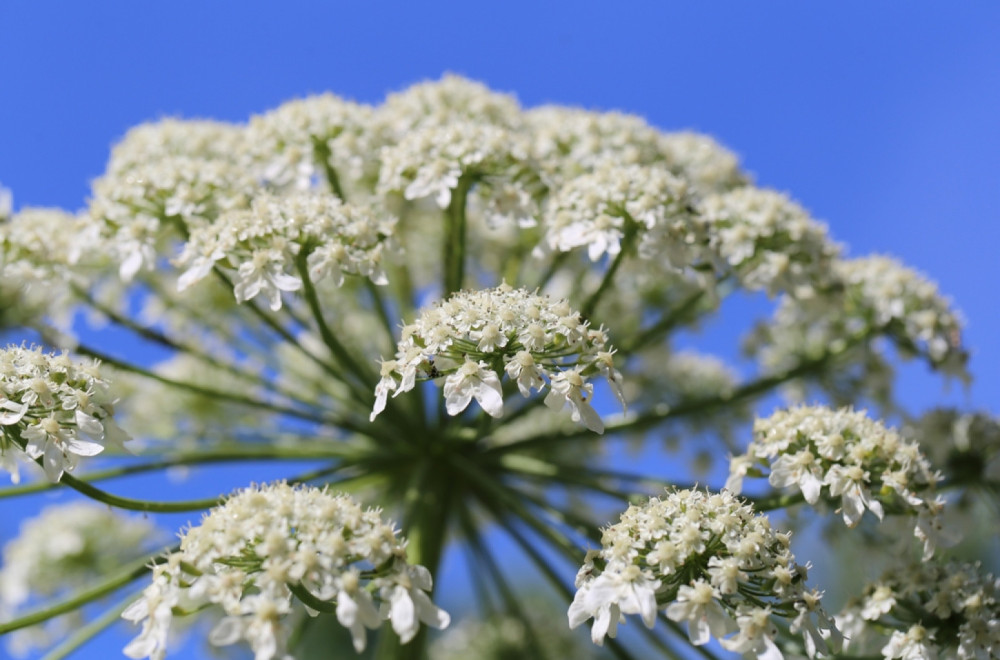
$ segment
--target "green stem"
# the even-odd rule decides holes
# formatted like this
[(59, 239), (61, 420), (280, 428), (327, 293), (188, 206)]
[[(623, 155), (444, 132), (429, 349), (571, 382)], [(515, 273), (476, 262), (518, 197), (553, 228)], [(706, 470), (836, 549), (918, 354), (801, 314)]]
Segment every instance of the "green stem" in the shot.
[(364, 280), (365, 286), (371, 297), (374, 309), (379, 318), (391, 345), (395, 344), (395, 332), (396, 326), (391, 317), (386, 303), (378, 285), (377, 285), (370, 279), (366, 277)]
[(151, 570), (150, 564), (156, 557), (176, 551), (178, 546), (174, 546), (143, 557), (130, 563), (102, 583), (75, 595), (68, 599), (56, 604), (39, 608), (32, 612), (13, 620), (0, 623), (0, 635), (41, 623), (60, 615), (76, 610), (85, 605), (115, 591), (141, 577)]
[(563, 265), (569, 256), (569, 252), (558, 252), (553, 257), (548, 267), (539, 280), (535, 288), (542, 291), (555, 274)]
[[(294, 347), (303, 355), (312, 361), (329, 374), (339, 380), (342, 376), (331, 364), (317, 356), (307, 349), (283, 326), (276, 320), (270, 316), (257, 305), (255, 300), (249, 300), (244, 304), (252, 313), (287, 343)], [(230, 289), (235, 290), (231, 279), (216, 264), (214, 271), (217, 275)], [(304, 327), (308, 327), (304, 324), (300, 323)]]
[(654, 324), (646, 329), (641, 331), (639, 335), (621, 349), (623, 354), (630, 354), (663, 337), (686, 320), (688, 316), (697, 306), (704, 297), (704, 291), (697, 291), (686, 299), (678, 306), (670, 310)]
[[(216, 506), (226, 499), (222, 496), (197, 500), (169, 502), (161, 502), (128, 498), (113, 495), (64, 473), (61, 478), (60, 482), (86, 496), (111, 506), (123, 509), (153, 513), (170, 513), (194, 511), (207, 509)], [(43, 465), (43, 458), (35, 459), (39, 465)]]
[(143, 325), (124, 315), (120, 314), (110, 307), (98, 301), (89, 293), (78, 287), (74, 287), (74, 292), (96, 310), (117, 324), (136, 333), (140, 337), (175, 351), (188, 354), (210, 365), (241, 379), (263, 387), (274, 393), (307, 406), (312, 404), (298, 399), (296, 392), (283, 389), (279, 384), (273, 383), (257, 374), (245, 370), (234, 364), (222, 360), (193, 346), (176, 341), (160, 331)]
[(101, 361), (117, 369), (159, 382), (165, 385), (196, 394), (243, 405), (253, 408), (261, 408), (273, 412), (324, 425), (330, 424), (361, 432), (361, 428), (351, 424), (344, 419), (317, 415), (310, 412), (237, 394), (165, 377), (150, 370), (113, 357), (96, 349), (80, 344), (75, 348), (75, 352)]
[(97, 618), (77, 630), (57, 646), (44, 655), (42, 660), (62, 660), (78, 649), (104, 630), (119, 621), (122, 613), (138, 596), (140, 592), (135, 592), (115, 604), (106, 610)]
[[(437, 572), (447, 539), (454, 491), (461, 486), (455, 484), (450, 473), (443, 468), (438, 458), (426, 456), (415, 470), (407, 494), (407, 509), (403, 523), (408, 539), (407, 551), (409, 563), (425, 566), (433, 575)], [(401, 644), (398, 637), (386, 633), (381, 635), (375, 658), (382, 660), (421, 660), (426, 658), (427, 630), (423, 625), (413, 640), (406, 644)]]
[(539, 640), (538, 635), (528, 616), (500, 568), (498, 563), (476, 530), (475, 525), (467, 506), (459, 506), (459, 517), (462, 528), (479, 563), (485, 567), (491, 579), (504, 602), (507, 610), (517, 618), (522, 624), (526, 633), (527, 648), (531, 653), (531, 657), (541, 660), (547, 660), (547, 656)]
[(538, 518), (516, 497), (511, 494), (508, 489), (501, 486), (492, 475), (484, 471), (474, 463), (455, 453), (448, 458), (466, 475), (469, 487), (474, 489), (479, 499), (486, 505), (492, 504), (491, 509), (505, 510), (521, 519), (555, 547), (560, 549), (568, 558), (579, 563), (583, 561), (583, 553), (565, 537)]
[(778, 493), (762, 497), (750, 497), (743, 494), (741, 497), (751, 503), (755, 511), (761, 512), (782, 509), (802, 503), (806, 500), (801, 492), (784, 494)]
[[(77, 480), (84, 483), (92, 483), (132, 475), (187, 465), (202, 465), (226, 462), (276, 460), (319, 460), (331, 458), (349, 459), (358, 453), (347, 445), (317, 447), (317, 448), (262, 446), (240, 446), (239, 448), (181, 453), (168, 459), (90, 472)], [(46, 481), (40, 481), (30, 484), (0, 489), (0, 499), (27, 495), (57, 488), (59, 484)], [(351, 465), (342, 461), (339, 465)]]
[(369, 371), (356, 362), (351, 354), (336, 337), (325, 320), (315, 287), (310, 276), (307, 262), (309, 251), (304, 247), (296, 257), (296, 266), (303, 283), (303, 292), (321, 336), (324, 342), (334, 356), (347, 371), (347, 376), (343, 380), (350, 388), (355, 399), (360, 403), (367, 406), (371, 405), (370, 390), (366, 386), (366, 376), (370, 379), (370, 389), (374, 389), (374, 381)]
[(467, 228), (466, 209), (467, 196), (473, 182), (472, 176), (467, 173), (461, 176), (456, 187), (452, 192), (452, 197), (446, 212), (446, 233), (444, 238), (443, 253), (444, 280), (442, 298), (447, 298), (454, 293), (462, 289), (464, 281), (465, 249)]
[(605, 274), (599, 286), (587, 300), (581, 308), (581, 314), (585, 319), (589, 319), (595, 310), (601, 298), (611, 285), (615, 275), (619, 269), (625, 258), (631, 242), (627, 234), (622, 241), (621, 248)]
[(313, 136), (313, 142), (315, 157), (322, 165), (326, 179), (334, 195), (343, 201), (347, 201), (337, 173), (335, 169), (330, 162), (331, 151), (327, 142), (317, 137)]
[[(574, 594), (571, 588), (566, 585), (561, 577), (534, 545), (505, 517), (500, 513), (493, 511), (494, 517), (498, 523), (515, 541), (521, 549), (559, 594), (568, 602), (573, 600)], [(608, 644), (613, 653), (621, 660), (634, 660), (634, 656), (615, 639), (608, 639)]]

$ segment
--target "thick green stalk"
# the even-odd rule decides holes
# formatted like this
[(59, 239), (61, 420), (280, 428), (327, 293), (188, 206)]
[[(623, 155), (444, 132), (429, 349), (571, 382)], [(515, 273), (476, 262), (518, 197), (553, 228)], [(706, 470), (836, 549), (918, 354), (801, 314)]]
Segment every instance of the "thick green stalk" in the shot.
[(441, 297), (445, 298), (462, 289), (465, 275), (465, 254), (467, 227), (466, 206), (468, 193), (474, 179), (468, 174), (463, 174), (459, 179), (457, 186), (452, 192), (451, 200), (445, 214), (446, 220), (442, 262), (444, 270), (443, 292)]
[[(453, 482), (454, 474), (447, 470), (438, 457), (426, 456), (416, 469), (405, 499), (407, 507), (403, 523), (404, 531), (408, 540), (407, 551), (409, 563), (425, 566), (434, 576), (437, 572), (447, 539), (453, 493), (458, 486)], [(427, 627), (421, 624), (420, 632), (408, 644), (401, 644), (397, 635), (383, 630), (375, 656), (378, 660), (422, 660), (426, 659)]]

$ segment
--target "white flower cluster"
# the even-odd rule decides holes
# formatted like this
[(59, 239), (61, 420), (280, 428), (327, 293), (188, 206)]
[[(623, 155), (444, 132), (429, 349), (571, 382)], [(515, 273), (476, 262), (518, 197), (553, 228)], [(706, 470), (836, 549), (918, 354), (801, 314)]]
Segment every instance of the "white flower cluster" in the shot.
[(544, 213), (544, 249), (566, 252), (584, 246), (591, 260), (619, 255), (624, 240), (636, 238), (640, 258), (662, 261), (675, 272), (696, 266), (700, 271), (716, 271), (718, 279), (734, 273), (742, 285), (751, 290), (764, 290), (773, 295), (784, 290), (796, 297), (811, 297), (816, 289), (829, 288), (839, 247), (829, 239), (825, 225), (810, 218), (805, 210), (780, 193), (747, 186), (700, 198), (685, 179), (677, 177), (661, 165), (623, 165), (615, 161), (606, 161), (587, 174), (579, 175), (555, 190)]
[(586, 246), (589, 259), (596, 261), (606, 254), (612, 258), (619, 254), (625, 237), (638, 238), (639, 254), (645, 258), (662, 258), (674, 269), (684, 268), (704, 256), (704, 238), (695, 222), (686, 184), (662, 167), (622, 166), (612, 161), (607, 161), (592, 173), (576, 177), (555, 192), (544, 215), (545, 248), (563, 252)]
[(772, 321), (760, 329), (753, 340), (764, 364), (770, 369), (781, 370), (796, 367), (802, 360), (821, 356), (830, 349), (841, 350), (851, 338), (873, 337), (882, 333), (892, 339), (903, 355), (921, 354), (936, 368), (962, 378), (968, 377), (965, 366), (967, 355), (961, 346), (962, 317), (939, 292), (936, 285), (894, 259), (878, 256), (861, 258), (834, 262), (831, 287), (825, 295), (819, 295), (810, 300), (783, 299)]
[(446, 126), (457, 122), (470, 121), (501, 127), (515, 127), (522, 121), (519, 103), (513, 96), (497, 92), (480, 83), (455, 75), (449, 74), (436, 81), (428, 81), (412, 85), (403, 91), (389, 95), (382, 106), (377, 108), (375, 118), (377, 129), (387, 143), (391, 144), (417, 129), (428, 126)]
[(742, 285), (751, 290), (764, 290), (773, 295), (783, 290), (795, 297), (811, 297), (816, 287), (824, 288), (830, 285), (833, 263), (839, 252), (839, 247), (828, 238), (826, 226), (812, 219), (804, 209), (781, 193), (749, 186), (705, 198), (700, 207), (701, 220), (709, 226), (710, 244), (724, 263), (735, 272)]
[(70, 268), (88, 256), (87, 251), (96, 243), (97, 235), (93, 230), (93, 225), (86, 220), (58, 209), (40, 208), (25, 208), (0, 222), (0, 274), (6, 280), (17, 280), (29, 285), (39, 280), (51, 280), (54, 275), (67, 276)]
[(414, 388), (419, 371), (426, 379), (445, 376), (444, 393), (448, 415), (462, 413), (474, 398), (491, 417), (500, 417), (503, 413), (502, 377), (505, 372), (525, 397), (548, 386), (545, 404), (558, 410), (567, 405), (572, 409), (572, 418), (598, 433), (603, 432), (603, 422), (590, 403), (593, 395), (592, 375), (603, 374), (623, 405), (620, 373), (615, 369), (607, 335), (603, 328), (595, 329), (564, 301), (504, 285), (492, 289), (459, 292), (423, 312), (413, 324), (404, 326), (395, 359), (383, 361), (371, 420), (385, 408), (388, 394), (398, 395)]
[(623, 165), (648, 165), (663, 159), (657, 144), (663, 135), (640, 117), (616, 112), (593, 112), (581, 109), (556, 106), (544, 106), (527, 110), (524, 114), (525, 127), (532, 135), (530, 150), (533, 157), (547, 176), (561, 183), (571, 180), (577, 176), (591, 172), (610, 161)]
[(664, 133), (649, 125), (643, 118), (617, 112), (598, 112), (559, 106), (542, 106), (524, 112), (524, 128), (531, 136), (531, 155), (548, 179), (560, 185), (582, 174), (592, 172), (609, 160), (622, 165), (660, 165), (689, 183), (694, 191), (701, 195), (723, 191), (747, 184), (747, 178), (740, 170), (737, 157), (719, 145), (710, 137), (688, 132)]
[(658, 141), (658, 146), (669, 169), (689, 182), (693, 189), (704, 195), (715, 192), (721, 192), (750, 184), (750, 178), (741, 170), (738, 157), (709, 136), (687, 131), (662, 133)]
[(40, 515), (23, 523), (18, 536), (3, 546), (3, 563), (0, 572), (0, 605), (9, 608), (19, 607), (32, 596), (48, 597), (65, 590), (86, 585), (106, 571), (120, 567), (122, 563), (137, 558), (153, 537), (156, 530), (150, 521), (135, 517), (123, 517), (102, 506), (83, 502), (46, 507)]
[(154, 568), (152, 583), (122, 615), (127, 620), (144, 623), (141, 633), (123, 650), (128, 657), (162, 659), (166, 653), (167, 639), (175, 608), (189, 612), (216, 605), (225, 614), (209, 635), (210, 643), (221, 646), (245, 640), (255, 653), (255, 659), (290, 658), (285, 647), (291, 631), (286, 619), (299, 601), (310, 614), (334, 613), (338, 622), (350, 631), (355, 649), (360, 653), (366, 647), (366, 629), (377, 629), (387, 619), (405, 644), (417, 634), (421, 622), (439, 629), (447, 626), (451, 617), (431, 602), (432, 577), (425, 567), (406, 563), (405, 543), (392, 525), (382, 521), (379, 510), (365, 509), (347, 495), (279, 483), (240, 490), (182, 535), (180, 549)]
[(523, 227), (536, 225), (537, 207), (533, 195), (537, 185), (537, 178), (526, 161), (526, 152), (520, 136), (503, 128), (478, 121), (457, 121), (444, 126), (430, 125), (419, 128), (401, 138), (397, 144), (382, 148), (381, 167), (377, 189), (377, 193), (401, 192), (407, 201), (433, 197), (439, 208), (446, 209), (464, 176), (469, 184), (476, 183), (476, 195), (483, 206), (487, 223), (495, 226), (511, 222)]
[(881, 256), (871, 256), (838, 263), (837, 275), (847, 289), (847, 296), (854, 299), (855, 309), (849, 310), (859, 317), (868, 317), (875, 326), (888, 328), (890, 333), (926, 352), (934, 365), (944, 363), (958, 351), (963, 322), (960, 314), (954, 310), (950, 301), (941, 295), (936, 284), (892, 258)]
[(254, 181), (246, 162), (246, 143), (242, 127), (218, 122), (165, 120), (133, 128), (113, 150), (105, 175), (95, 181), (88, 214), (100, 225), (114, 257), (119, 261), (121, 279), (130, 280), (141, 269), (155, 267), (158, 244), (172, 230), (167, 221), (176, 220), (189, 230), (213, 221), (222, 211), (246, 206)]
[(922, 660), (954, 659), (959, 660), (987, 660), (1000, 657), (1000, 581), (990, 574), (983, 574), (980, 565), (951, 561), (946, 563), (926, 562), (890, 571), (878, 581), (866, 587), (862, 596), (849, 603), (836, 619), (847, 640), (843, 649), (853, 657), (881, 654), (887, 659)]
[(395, 222), (370, 208), (345, 203), (329, 193), (313, 191), (298, 191), (285, 196), (262, 195), (255, 198), (251, 209), (224, 213), (215, 223), (195, 229), (175, 263), (185, 271), (177, 281), (180, 291), (207, 276), (218, 262), (235, 269), (234, 293), (237, 301), (243, 302), (262, 294), (267, 297), (271, 310), (281, 309), (281, 291), (296, 291), (304, 285), (295, 268), (295, 261), (305, 251), (309, 276), (314, 283), (330, 277), (339, 287), (346, 273), (362, 275), (381, 285), (388, 283), (382, 268), (383, 255)]
[(287, 102), (270, 112), (252, 117), (247, 128), (247, 147), (250, 158), (260, 166), (260, 178), (268, 185), (280, 188), (291, 186), (300, 189), (315, 187), (320, 180), (326, 181), (325, 167), (332, 167), (338, 177), (346, 175), (353, 179), (361, 178), (369, 168), (375, 151), (372, 138), (372, 108), (348, 101), (328, 93)]
[(796, 564), (789, 548), (790, 536), (773, 530), (768, 521), (728, 492), (713, 494), (696, 490), (675, 490), (641, 505), (631, 505), (618, 522), (604, 531), (601, 550), (590, 552), (576, 579), (577, 592), (567, 614), (572, 629), (593, 617), (592, 640), (601, 645), (605, 636), (615, 637), (624, 614), (639, 614), (647, 627), (653, 627), (659, 608), (672, 620), (686, 623), (691, 644), (704, 645), (714, 636), (728, 650), (770, 660), (783, 658), (774, 641), (778, 631), (774, 617), (792, 618), (790, 631), (802, 634), (810, 657), (827, 654), (839, 636), (820, 606), (821, 594), (804, 588), (806, 569)]
[(4, 315), (13, 314), (26, 321), (43, 316), (65, 317), (70, 314), (70, 283), (84, 284), (86, 280), (85, 267), (92, 265), (99, 256), (98, 228), (88, 219), (73, 215), (57, 209), (39, 208), (24, 208), (0, 221), (0, 286), (14, 294), (16, 302), (12, 302)]
[(915, 523), (913, 534), (923, 542), (925, 559), (932, 555), (936, 544), (941, 542), (939, 514), (944, 501), (935, 495), (934, 486), (940, 477), (935, 473), (915, 442), (909, 441), (861, 411), (803, 406), (777, 412), (769, 418), (755, 420), (753, 439), (745, 455), (732, 457), (726, 488), (739, 495), (745, 476), (764, 476), (766, 470), (769, 483), (776, 488), (795, 488), (801, 492), (806, 502), (814, 506), (822, 498), (839, 507), (844, 523), (850, 527), (856, 526), (867, 508), (881, 521), (886, 512), (913, 515)]
[(23, 452), (29, 459), (41, 459), (46, 475), (51, 482), (58, 482), (65, 471), (72, 471), (80, 457), (95, 456), (109, 446), (124, 450), (123, 442), (129, 439), (112, 418), (114, 401), (109, 393), (109, 384), (100, 374), (97, 363), (93, 361), (74, 363), (66, 353), (46, 354), (39, 348), (8, 346), (0, 351), (0, 467), (10, 472), (15, 483), (19, 480), (17, 458)]

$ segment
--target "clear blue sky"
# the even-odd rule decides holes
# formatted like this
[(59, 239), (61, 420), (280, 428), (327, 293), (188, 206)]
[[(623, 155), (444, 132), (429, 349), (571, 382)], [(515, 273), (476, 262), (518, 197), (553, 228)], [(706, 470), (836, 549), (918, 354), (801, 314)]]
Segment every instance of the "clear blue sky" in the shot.
[[(815, 214), (852, 253), (889, 252), (933, 277), (966, 314), (975, 382), (969, 396), (955, 388), (947, 395), (917, 367), (901, 387), (905, 400), (917, 408), (943, 401), (1000, 412), (1000, 315), (996, 304), (1000, 275), (1000, 27), (1000, 3), (740, 2), (667, 3), (545, 2), (464, 3), (212, 2), (7, 2), (0, 4), (0, 181), (14, 192), (15, 205), (83, 206), (90, 180), (102, 172), (110, 144), (136, 123), (168, 115), (241, 120), (296, 96), (327, 90), (362, 101), (377, 102), (388, 92), (451, 70), (516, 93), (524, 105), (552, 102), (633, 112), (666, 129), (691, 128), (711, 134), (739, 153), (760, 184), (788, 191)], [(4, 505), (0, 541), (10, 537), (19, 516)]]

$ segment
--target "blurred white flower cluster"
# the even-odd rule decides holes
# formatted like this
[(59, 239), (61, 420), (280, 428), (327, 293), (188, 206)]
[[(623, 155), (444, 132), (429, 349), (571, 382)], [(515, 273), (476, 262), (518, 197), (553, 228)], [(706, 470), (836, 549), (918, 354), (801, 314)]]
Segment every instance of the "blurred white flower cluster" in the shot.
[(885, 513), (911, 515), (914, 522), (913, 534), (924, 542), (924, 558), (929, 558), (941, 541), (939, 514), (945, 501), (935, 494), (934, 485), (940, 478), (914, 442), (904, 439), (895, 431), (868, 417), (864, 411), (802, 406), (777, 412), (770, 417), (757, 420), (754, 425), (754, 437), (745, 455), (732, 458), (726, 488), (737, 495), (741, 492), (745, 476), (767, 476), (770, 484), (777, 488), (794, 488), (800, 491), (806, 502), (814, 506), (822, 498), (837, 507), (848, 527), (855, 527), (867, 509), (881, 521)]
[(166, 225), (180, 221), (188, 230), (209, 223), (222, 211), (246, 207), (254, 182), (253, 171), (245, 166), (246, 138), (243, 128), (221, 122), (166, 120), (133, 128), (114, 149), (105, 174), (94, 183), (88, 214), (100, 224), (102, 243), (106, 242), (114, 258), (119, 262), (121, 278), (128, 281), (142, 269), (154, 269)]
[(769, 370), (780, 371), (793, 367), (804, 359), (813, 359), (832, 351), (844, 351), (860, 338), (878, 334), (888, 336), (904, 357), (919, 355), (925, 357), (931, 365), (947, 374), (967, 379), (966, 363), (968, 355), (961, 345), (962, 318), (949, 301), (939, 293), (937, 286), (913, 270), (888, 257), (872, 256), (834, 262), (830, 286), (824, 294), (807, 300), (797, 300), (786, 295), (770, 323), (760, 328), (752, 342), (752, 349), (760, 354), (761, 361)]
[(394, 397), (415, 387), (418, 375), (426, 379), (445, 376), (444, 393), (448, 414), (460, 414), (474, 398), (491, 417), (503, 415), (503, 393), (500, 379), (505, 372), (525, 397), (548, 386), (545, 404), (556, 409), (570, 406), (573, 419), (598, 432), (603, 431), (603, 423), (591, 404), (594, 385), (588, 381), (595, 375), (604, 375), (623, 404), (620, 373), (615, 369), (607, 335), (603, 328), (594, 328), (564, 301), (503, 285), (492, 289), (458, 292), (448, 299), (424, 311), (413, 324), (404, 326), (395, 359), (383, 361), (372, 419), (383, 410), (390, 391)]
[(773, 641), (778, 633), (775, 617), (791, 619), (791, 632), (801, 633), (810, 657), (827, 654), (839, 636), (820, 605), (821, 593), (805, 589), (806, 568), (796, 564), (789, 548), (790, 536), (772, 529), (767, 519), (725, 491), (715, 494), (694, 490), (675, 490), (641, 505), (631, 505), (618, 522), (604, 530), (601, 550), (590, 552), (576, 579), (577, 592), (568, 613), (571, 628), (593, 618), (592, 639), (600, 645), (606, 635), (614, 638), (623, 614), (639, 614), (646, 626), (652, 628), (660, 608), (673, 621), (687, 623), (691, 643), (704, 646), (714, 636), (728, 650), (770, 660), (783, 657)]
[(386, 277), (381, 265), (385, 248), (392, 233), (394, 221), (368, 208), (347, 204), (331, 194), (322, 192), (298, 192), (279, 197), (265, 194), (255, 198), (251, 209), (224, 212), (215, 223), (194, 229), (176, 261), (176, 266), (186, 269), (177, 281), (181, 291), (207, 276), (219, 262), (236, 270), (234, 291), (237, 301), (242, 302), (263, 294), (274, 312), (281, 308), (281, 292), (299, 290), (303, 286), (302, 274), (296, 271), (296, 259), (303, 254), (309, 278), (315, 283), (329, 277), (340, 286), (346, 273), (364, 275), (377, 284), (386, 284)]
[(19, 479), (18, 458), (40, 459), (46, 475), (51, 482), (58, 482), (65, 471), (72, 471), (81, 457), (93, 456), (102, 452), (109, 446), (124, 451), (123, 443), (129, 439), (112, 418), (114, 401), (109, 392), (109, 382), (103, 378), (95, 361), (73, 362), (66, 353), (45, 353), (39, 348), (8, 346), (0, 351), (0, 466), (11, 474), (15, 484)]
[(123, 614), (123, 618), (144, 624), (141, 632), (124, 650), (129, 658), (164, 658), (174, 609), (187, 612), (217, 605), (225, 614), (208, 636), (211, 643), (222, 646), (246, 640), (258, 660), (283, 659), (290, 630), (286, 620), (296, 607), (304, 606), (309, 614), (335, 614), (337, 621), (349, 630), (358, 653), (366, 647), (366, 630), (380, 627), (387, 619), (405, 644), (415, 636), (421, 623), (437, 628), (446, 628), (451, 617), (429, 600), (433, 580), (426, 568), (406, 562), (405, 544), (394, 527), (384, 522), (378, 510), (364, 509), (347, 495), (336, 495), (321, 489), (276, 483), (240, 490), (182, 535), (180, 549), (154, 568), (153, 582)]
[(319, 181), (328, 177), (327, 168), (346, 175), (352, 180), (360, 179), (369, 169), (375, 153), (369, 128), (372, 120), (372, 108), (348, 101), (328, 93), (287, 102), (274, 110), (251, 118), (247, 130), (247, 148), (250, 161), (266, 186), (282, 190), (291, 188), (301, 190), (319, 187)]
[(983, 571), (980, 564), (932, 561), (894, 569), (866, 587), (862, 595), (849, 603), (835, 618), (847, 641), (843, 649), (853, 657), (880, 654), (887, 659), (922, 660), (952, 659), (965, 660), (986, 660), (1000, 656), (1000, 581)]
[[(30, 600), (55, 596), (93, 585), (105, 573), (142, 556), (158, 535), (151, 521), (136, 517), (126, 517), (90, 502), (74, 502), (47, 507), (36, 517), (23, 523), (18, 535), (3, 546), (0, 568), (0, 620), (10, 620)], [(12, 654), (22, 655), (34, 647), (45, 647), (66, 636), (68, 631), (83, 624), (82, 612), (74, 612), (47, 625), (31, 627), (17, 632), (8, 641)]]

